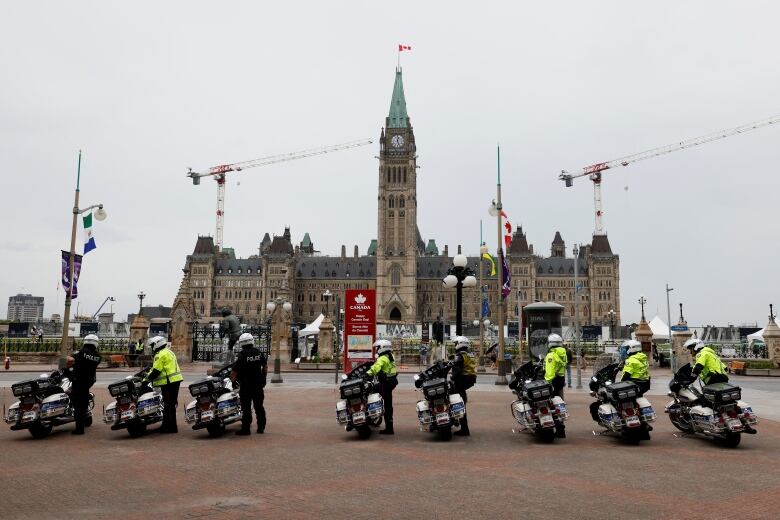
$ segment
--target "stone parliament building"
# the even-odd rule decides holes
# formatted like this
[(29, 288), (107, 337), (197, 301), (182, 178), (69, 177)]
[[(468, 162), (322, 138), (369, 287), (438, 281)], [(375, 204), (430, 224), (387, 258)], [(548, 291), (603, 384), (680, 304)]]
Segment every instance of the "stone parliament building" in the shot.
[[(379, 166), (377, 173), (377, 235), (362, 256), (357, 245), (349, 255), (343, 244), (339, 256), (320, 255), (308, 233), (296, 244), (289, 228), (272, 237), (266, 232), (255, 253), (247, 258), (237, 258), (231, 247), (218, 251), (211, 236), (198, 236), (193, 252), (186, 257), (183, 278), (172, 308), (174, 336), (184, 334), (185, 323), (218, 321), (221, 308), (229, 308), (248, 324), (266, 323), (266, 303), (274, 298), (282, 298), (292, 303), (292, 321), (303, 324), (313, 321), (327, 307), (323, 294), (327, 289), (342, 301), (345, 289), (377, 289), (377, 322), (388, 324), (416, 324), (433, 322), (439, 317), (450, 323), (455, 322), (455, 290), (444, 289), (442, 281), (457, 251), (450, 251), (446, 245), (440, 250), (434, 239), (423, 240), (417, 221), (417, 152), (414, 133), (407, 111), (401, 69), (396, 69), (390, 109), (380, 134)], [(574, 268), (580, 270), (580, 324), (609, 325), (609, 310), (615, 310), (615, 324), (620, 324), (619, 256), (613, 253), (607, 235), (594, 235), (591, 244), (581, 246), (577, 260), (567, 255), (565, 242), (556, 231), (548, 256), (536, 253), (520, 227), (515, 233), (507, 257), (513, 291), (507, 299), (505, 322), (516, 322), (523, 306), (538, 300), (555, 302), (564, 306), (564, 324), (574, 323)], [(483, 285), (487, 286), (492, 321), (497, 322), (495, 299), (498, 281), (490, 272), (490, 263), (476, 255), (468, 257), (469, 264), (478, 274), (483, 261)], [(480, 316), (480, 288), (464, 289), (463, 318), (467, 324)]]

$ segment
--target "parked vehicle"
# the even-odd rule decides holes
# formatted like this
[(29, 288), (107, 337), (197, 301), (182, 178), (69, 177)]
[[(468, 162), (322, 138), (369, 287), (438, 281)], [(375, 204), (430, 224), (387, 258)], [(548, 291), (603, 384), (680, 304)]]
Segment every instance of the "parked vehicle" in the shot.
[(384, 412), (384, 405), (382, 397), (378, 392), (378, 384), (374, 381), (366, 380), (366, 372), (374, 363), (370, 361), (356, 367), (348, 374), (342, 375), (342, 381), (340, 385), (340, 399), (336, 405), (336, 417), (338, 423), (344, 425), (346, 431), (356, 430), (360, 439), (368, 439), (372, 432), (371, 428), (381, 426)]
[(111, 430), (117, 430), (126, 429), (130, 437), (135, 438), (142, 436), (149, 425), (162, 421), (164, 407), (160, 390), (152, 388), (148, 381), (142, 380), (151, 367), (147, 366), (136, 373), (113, 383), (108, 386), (109, 393), (115, 400), (104, 408), (103, 417), (104, 422), (111, 425)]
[(233, 363), (220, 367), (215, 374), (198, 381), (189, 385), (190, 394), (196, 399), (185, 406), (184, 412), (185, 422), (192, 424), (193, 430), (206, 429), (211, 437), (217, 437), (223, 435), (228, 425), (241, 420), (242, 416), (242, 411), (238, 388), (238, 384), (231, 381), (229, 377)]
[(542, 363), (529, 361), (518, 368), (513, 374), (509, 383), (509, 387), (518, 398), (512, 402), (510, 408), (520, 427), (519, 432), (526, 432), (538, 435), (544, 442), (552, 442), (556, 436), (556, 429), (560, 429), (565, 421), (569, 416), (564, 399), (554, 395), (554, 390), (552, 384), (544, 380)]
[(650, 401), (641, 396), (640, 386), (631, 381), (614, 382), (619, 370), (619, 363), (610, 363), (596, 371), (589, 384), (592, 396), (596, 397), (598, 403), (597, 414), (593, 417), (596, 422), (605, 429), (601, 434), (616, 434), (632, 444), (637, 444), (642, 440), (649, 440), (652, 427), (649, 423), (655, 421), (656, 415)]
[(424, 399), (417, 401), (417, 413), (421, 431), (436, 432), (441, 440), (448, 441), (452, 438), (452, 427), (461, 425), (459, 421), (466, 415), (466, 406), (461, 396), (455, 392), (455, 384), (446, 378), (452, 367), (452, 363), (441, 360), (414, 376), (415, 387), (422, 390)]
[[(12, 404), (4, 415), (5, 422), (10, 425), (11, 430), (28, 430), (33, 437), (37, 439), (47, 437), (54, 427), (76, 421), (70, 399), (71, 382), (68, 370), (57, 370), (50, 374), (42, 373), (39, 377), (22, 381), (11, 385), (12, 393), (19, 400)], [(89, 403), (84, 426), (90, 426), (92, 422), (92, 410), (94, 406), (94, 395), (90, 392)]]
[(741, 443), (741, 433), (755, 434), (757, 432), (753, 426), (758, 423), (758, 418), (749, 404), (741, 400), (741, 388), (727, 383), (717, 383), (704, 386), (700, 385), (696, 386), (697, 377), (692, 374), (691, 364), (686, 364), (677, 371), (669, 384), (670, 391), (668, 394), (673, 400), (667, 404), (665, 410), (674, 426), (686, 434), (697, 434), (720, 440), (730, 447), (736, 447)]

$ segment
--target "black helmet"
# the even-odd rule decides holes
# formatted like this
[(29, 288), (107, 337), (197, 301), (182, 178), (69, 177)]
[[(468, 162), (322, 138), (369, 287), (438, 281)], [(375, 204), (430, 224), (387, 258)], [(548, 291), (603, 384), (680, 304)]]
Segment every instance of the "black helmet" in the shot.
[(227, 308), (223, 308), (221, 311), (221, 315), (224, 317), (226, 317), (233, 313), (232, 312), (231, 310)]

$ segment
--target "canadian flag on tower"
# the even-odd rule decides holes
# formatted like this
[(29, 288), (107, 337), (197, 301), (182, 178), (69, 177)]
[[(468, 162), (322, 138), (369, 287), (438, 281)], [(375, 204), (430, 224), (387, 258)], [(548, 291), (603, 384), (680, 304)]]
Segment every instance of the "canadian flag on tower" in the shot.
[(400, 52), (406, 50), (411, 51), (413, 47), (409, 46), (400, 44), (398, 46), (398, 51)]

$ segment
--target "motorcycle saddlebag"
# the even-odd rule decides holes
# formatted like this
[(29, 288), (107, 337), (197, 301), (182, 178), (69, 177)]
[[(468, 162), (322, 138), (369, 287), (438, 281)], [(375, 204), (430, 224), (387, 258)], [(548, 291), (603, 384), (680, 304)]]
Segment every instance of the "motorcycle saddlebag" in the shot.
[(524, 396), (528, 401), (548, 400), (553, 396), (554, 392), (553, 385), (545, 381), (532, 381), (525, 384), (523, 391)]
[(616, 402), (634, 401), (639, 394), (638, 387), (633, 381), (621, 381), (613, 384), (606, 387), (611, 399)]
[(441, 399), (448, 395), (448, 384), (446, 380), (442, 378), (435, 378), (424, 382), (422, 386), (423, 393), (427, 399)]
[(189, 385), (190, 394), (194, 397), (201, 395), (211, 394), (224, 388), (224, 380), (216, 377), (210, 377), (196, 382)]
[(39, 378), (35, 379), (32, 379), (19, 382), (11, 385), (13, 396), (18, 397), (25, 395), (30, 395), (49, 388), (54, 385), (53, 381), (49, 378)]
[(741, 399), (741, 388), (727, 383), (716, 383), (714, 384), (708, 385), (703, 388), (703, 396), (711, 403), (720, 405), (723, 404), (733, 404)]

